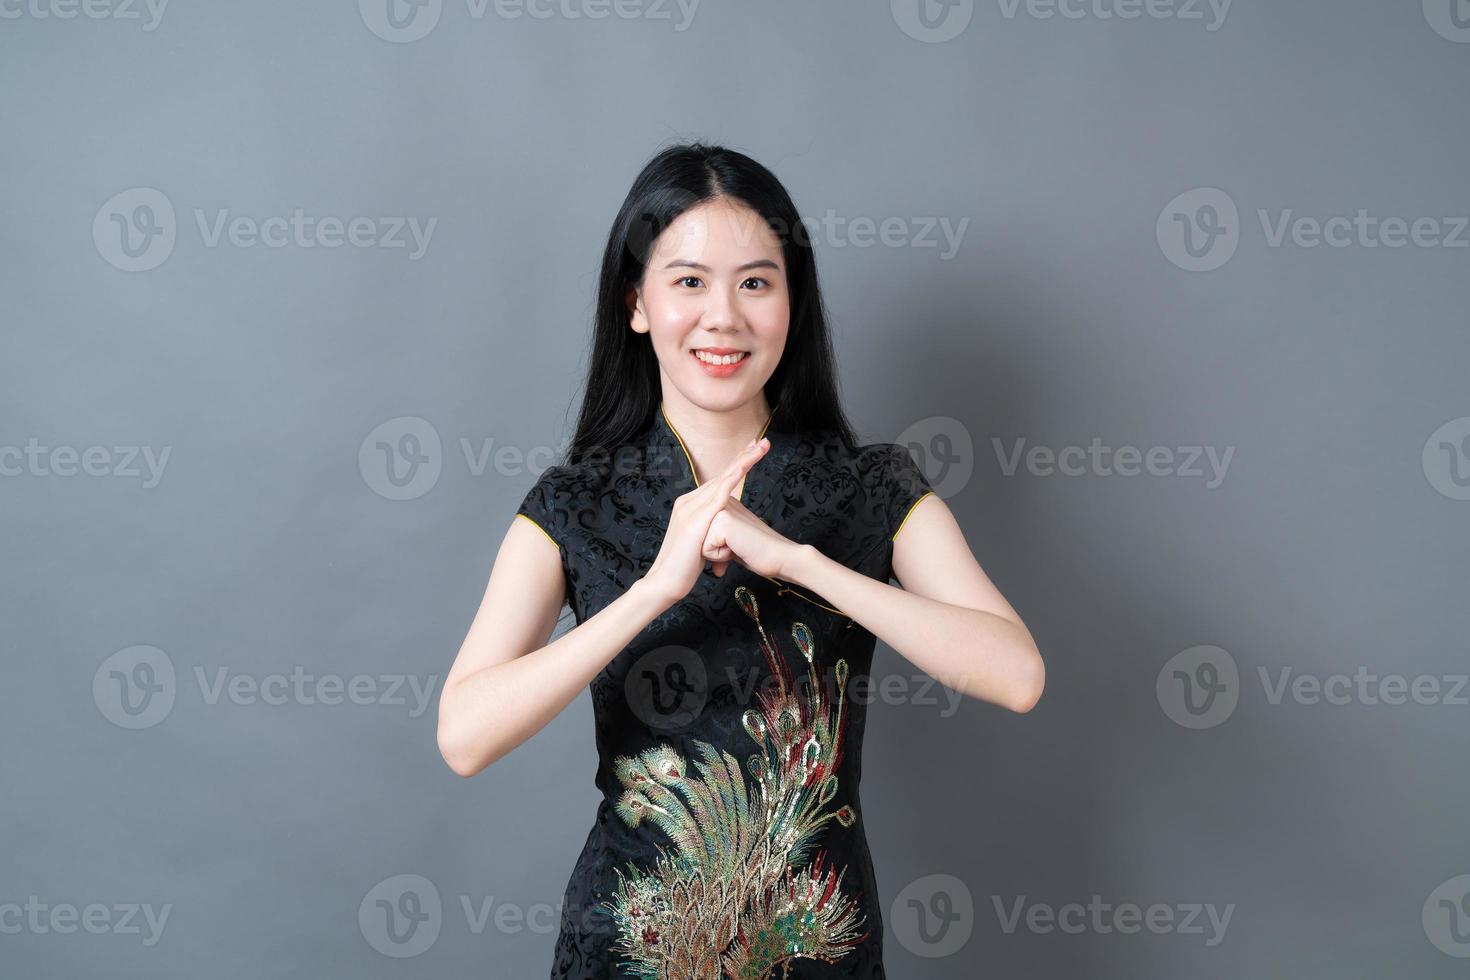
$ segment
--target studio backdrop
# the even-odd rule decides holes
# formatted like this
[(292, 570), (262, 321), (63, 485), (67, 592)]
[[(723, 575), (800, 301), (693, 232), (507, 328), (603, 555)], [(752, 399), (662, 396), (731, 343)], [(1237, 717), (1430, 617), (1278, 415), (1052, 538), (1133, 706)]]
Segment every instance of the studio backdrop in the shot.
[(698, 138), (740, 149), (776, 172), (806, 218), (832, 320), (844, 402), (865, 441), (904, 443), (958, 518), (981, 564), (1033, 630), (1049, 671), (1043, 700), (1024, 716), (947, 692), (880, 643), (869, 704), (862, 791), (884, 917), (887, 970), (894, 978), (1461, 978), (1470, 955), (1470, 846), (1465, 835), (1470, 551), (1470, 196), (1467, 191), (1470, 6), (1463, 0), (897, 0), (874, 3), (702, 0), (366, 0), (335, 3), (0, 0), (0, 503), (4, 512), (0, 692), (0, 975), (19, 978), (536, 978), (548, 973), (562, 890), (597, 806), (591, 704), (585, 692), (544, 730), (472, 780), (456, 778), (435, 747), (437, 699), (518, 502), (569, 440), (588, 351), (595, 280), (608, 227), (635, 173), (662, 146)]

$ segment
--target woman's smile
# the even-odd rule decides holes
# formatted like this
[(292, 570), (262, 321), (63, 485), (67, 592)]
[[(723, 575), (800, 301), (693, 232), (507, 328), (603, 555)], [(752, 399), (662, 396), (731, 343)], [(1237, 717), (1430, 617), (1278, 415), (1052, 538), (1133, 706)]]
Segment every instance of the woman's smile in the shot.
[(712, 377), (723, 378), (733, 375), (749, 358), (750, 352), (728, 347), (706, 347), (691, 349), (690, 353), (707, 375)]

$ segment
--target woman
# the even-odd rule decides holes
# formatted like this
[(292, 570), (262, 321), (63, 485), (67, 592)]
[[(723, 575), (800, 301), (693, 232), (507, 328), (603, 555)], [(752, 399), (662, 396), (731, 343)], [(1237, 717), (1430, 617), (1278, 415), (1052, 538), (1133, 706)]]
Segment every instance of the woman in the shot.
[[(1024, 713), (1034, 705), (1045, 683), (1042, 660), (1028, 630), (977, 564), (955, 519), (902, 446), (857, 444), (840, 406), (813, 254), (793, 203), (774, 175), (744, 154), (695, 143), (664, 150), (643, 168), (614, 222), (603, 258), (593, 355), (577, 430), (566, 462), (546, 470), (524, 499), (499, 549), (484, 598), (442, 691), (438, 739), (445, 760), (462, 777), (477, 773), (537, 732), (590, 683), (593, 697), (603, 800), (566, 890), (552, 978), (881, 978), (883, 974), (881, 908), (857, 793), (866, 699), (858, 697), (878, 637), (930, 676), (968, 695)], [(548, 644), (564, 602), (578, 625)]]

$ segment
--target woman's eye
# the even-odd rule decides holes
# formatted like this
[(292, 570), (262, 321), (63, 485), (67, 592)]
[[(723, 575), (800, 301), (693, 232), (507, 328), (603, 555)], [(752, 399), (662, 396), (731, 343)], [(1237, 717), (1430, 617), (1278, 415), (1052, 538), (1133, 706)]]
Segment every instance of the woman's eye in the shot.
[[(685, 285), (692, 284), (697, 287), (703, 281), (699, 277), (689, 276), (679, 278), (676, 283), (680, 285)], [(741, 285), (755, 283), (757, 288), (770, 285), (768, 281), (761, 277), (748, 277)]]

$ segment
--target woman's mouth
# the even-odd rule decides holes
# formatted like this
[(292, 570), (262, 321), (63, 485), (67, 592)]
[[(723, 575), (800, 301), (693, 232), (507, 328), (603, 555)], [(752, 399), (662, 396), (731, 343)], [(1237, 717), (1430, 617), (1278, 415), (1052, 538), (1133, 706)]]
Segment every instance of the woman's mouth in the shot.
[(734, 374), (749, 357), (750, 352), (729, 348), (712, 347), (708, 348), (691, 349), (691, 356), (698, 362), (705, 373), (710, 376), (723, 378)]

